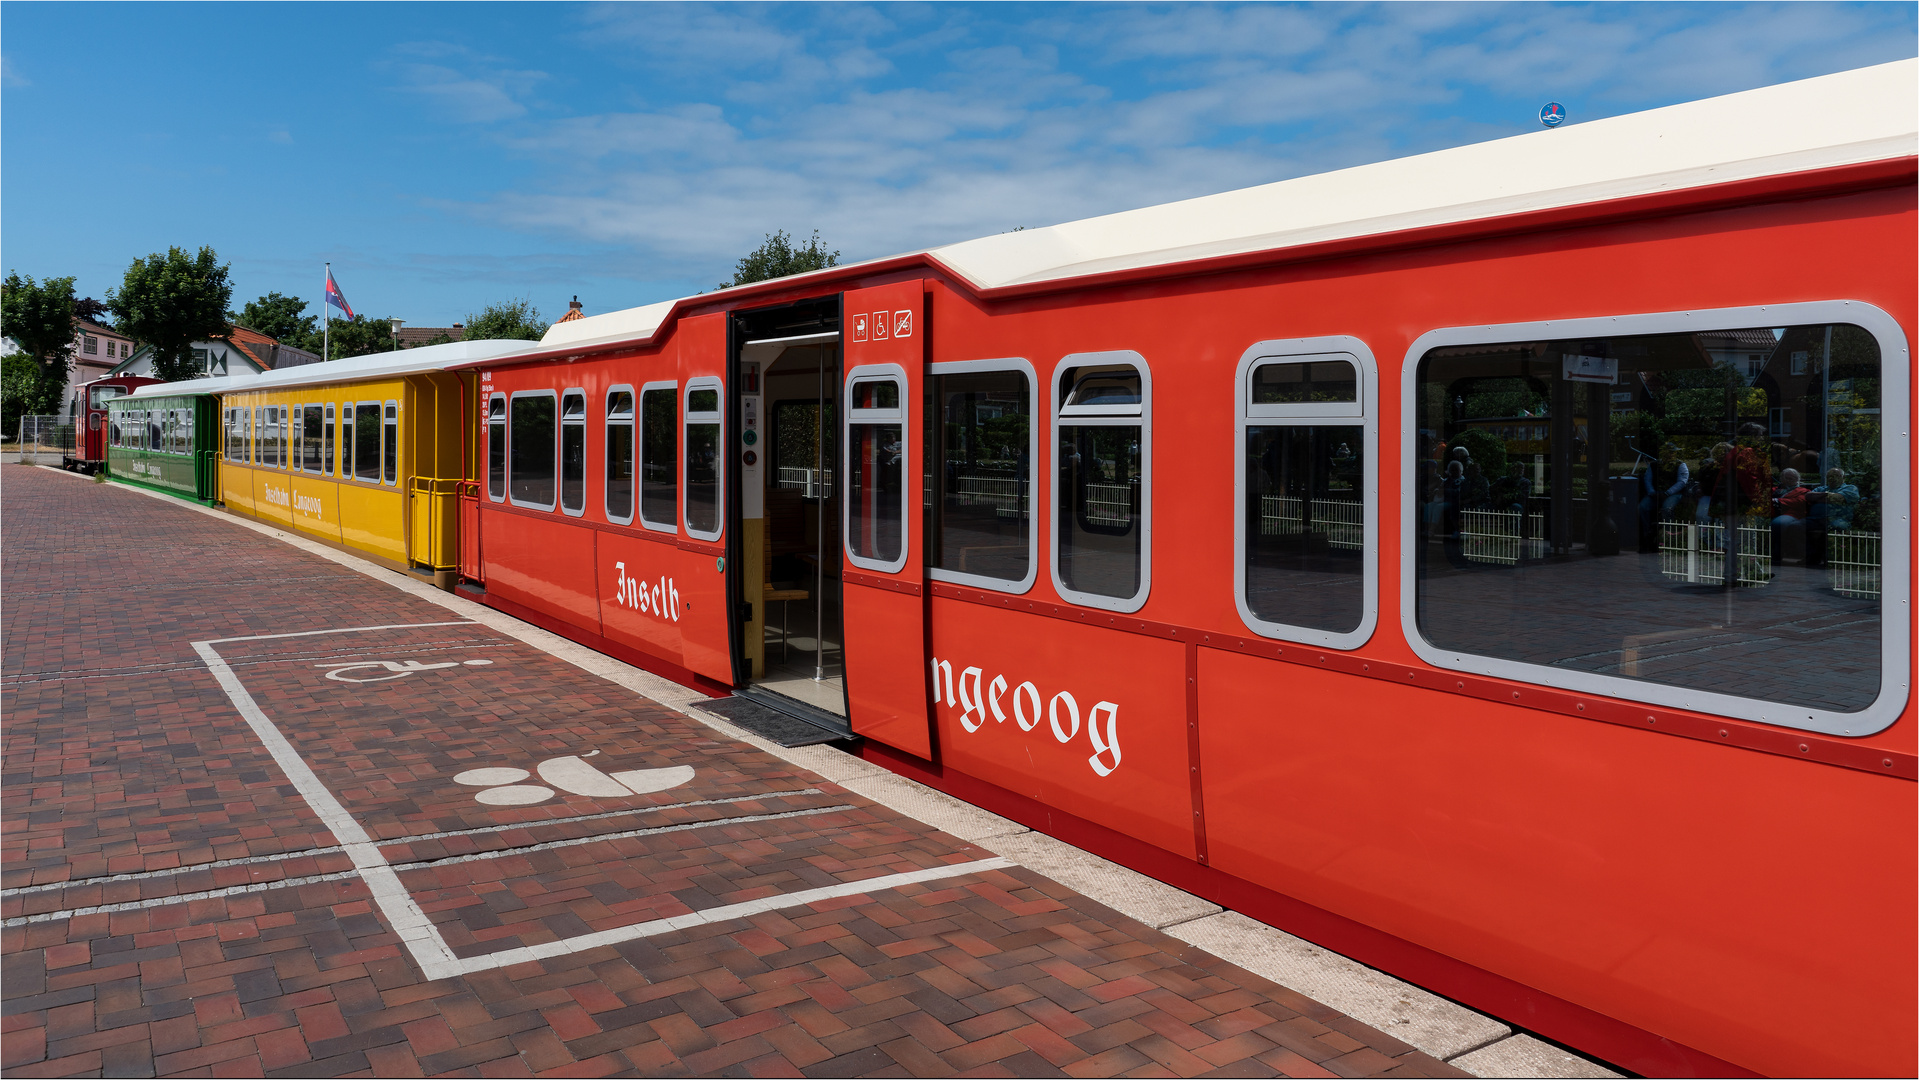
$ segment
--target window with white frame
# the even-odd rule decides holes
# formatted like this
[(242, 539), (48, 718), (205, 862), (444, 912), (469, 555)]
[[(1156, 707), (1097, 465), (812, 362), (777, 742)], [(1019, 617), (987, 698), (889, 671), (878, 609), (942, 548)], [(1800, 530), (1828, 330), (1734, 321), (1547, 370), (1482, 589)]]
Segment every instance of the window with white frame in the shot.
[(845, 424), (842, 442), (844, 458), (842, 498), (843, 532), (849, 560), (856, 566), (896, 573), (906, 562), (907, 492), (905, 484), (907, 424), (904, 401), (905, 373), (896, 365), (871, 365), (852, 368), (847, 378)]
[(1265, 636), (1341, 648), (1356, 647), (1368, 638), (1376, 621), (1376, 428), (1371, 419), (1376, 374), (1370, 352), (1354, 338), (1261, 342), (1244, 353), (1235, 378), (1238, 433), (1235, 600), (1248, 627)]
[(723, 486), (725, 463), (722, 457), (723, 438), (722, 385), (719, 379), (709, 377), (690, 380), (687, 386), (684, 418), (685, 450), (683, 495), (686, 527), (689, 536), (716, 541), (722, 533), (720, 513), (724, 503)]
[(510, 398), (509, 473), (509, 494), (514, 505), (550, 511), (556, 506), (558, 418), (557, 394), (551, 390), (513, 393)]
[(1062, 359), (1055, 371), (1053, 393), (1055, 440), (1053, 575), (1056, 588), (1069, 602), (1116, 611), (1134, 611), (1143, 606), (1150, 589), (1150, 543), (1151, 383), (1148, 365), (1137, 352), (1074, 353)]
[(621, 386), (609, 390), (606, 399), (605, 443), (606, 470), (605, 511), (609, 521), (619, 524), (630, 524), (633, 518), (634, 422), (634, 396), (631, 387)]
[(584, 515), (586, 476), (586, 398), (583, 390), (571, 389), (562, 394), (561, 407), (560, 481), (560, 502), (563, 512), (571, 516)]
[(926, 563), (930, 577), (997, 590), (1024, 592), (1036, 577), (1033, 489), (1037, 470), (1038, 428), (1034, 421), (1034, 371), (1024, 359), (942, 362), (928, 368), (928, 448), (933, 457), (926, 471), (930, 517), (926, 546)]
[[(1904, 711), (1912, 659), (1909, 617), (1909, 350), (1904, 330), (1886, 313), (1855, 300), (1444, 329), (1416, 340), (1405, 365), (1409, 431), (1405, 572), (1407, 637), (1420, 657), (1437, 666), (1845, 736), (1881, 731)], [(1707, 346), (1728, 335), (1771, 345), (1757, 360), (1761, 371), (1787, 370), (1793, 353), (1805, 353), (1818, 377), (1748, 380), (1752, 356), (1728, 358)], [(1518, 415), (1543, 417), (1544, 439), (1512, 439), (1502, 421)], [(1619, 383), (1643, 387), (1643, 408), (1617, 410), (1611, 393)]]

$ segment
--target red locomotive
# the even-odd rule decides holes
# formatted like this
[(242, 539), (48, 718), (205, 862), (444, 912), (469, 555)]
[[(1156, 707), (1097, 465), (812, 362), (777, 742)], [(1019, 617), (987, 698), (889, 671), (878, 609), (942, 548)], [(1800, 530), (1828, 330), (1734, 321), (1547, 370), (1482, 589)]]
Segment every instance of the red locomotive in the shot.
[(108, 446), (113, 444), (107, 402), (130, 393), (136, 388), (162, 381), (149, 377), (130, 375), (110, 375), (85, 384), (78, 389), (70, 408), (74, 421), (74, 447), (71, 455), (63, 459), (62, 467), (70, 471), (79, 471), (90, 475), (97, 472), (104, 466)]

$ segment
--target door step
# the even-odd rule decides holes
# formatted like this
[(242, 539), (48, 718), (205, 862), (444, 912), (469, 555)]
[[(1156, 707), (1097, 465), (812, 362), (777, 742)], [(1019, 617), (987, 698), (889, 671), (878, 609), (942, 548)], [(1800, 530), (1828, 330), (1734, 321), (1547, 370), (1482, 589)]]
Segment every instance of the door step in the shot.
[(790, 748), (855, 738), (843, 718), (775, 694), (750, 690), (736, 690), (733, 697), (715, 699), (696, 703), (695, 707), (714, 714), (782, 746)]

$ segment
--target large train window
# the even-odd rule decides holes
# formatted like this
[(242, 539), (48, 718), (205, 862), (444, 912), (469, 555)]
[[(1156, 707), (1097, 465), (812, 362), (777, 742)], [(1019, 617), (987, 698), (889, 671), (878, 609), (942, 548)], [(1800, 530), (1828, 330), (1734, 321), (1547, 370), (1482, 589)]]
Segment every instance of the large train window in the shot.
[(1151, 379), (1146, 361), (1136, 352), (1124, 351), (1068, 355), (1055, 370), (1052, 395), (1055, 444), (1054, 504), (1057, 512), (1051, 563), (1054, 585), (1066, 600), (1113, 611), (1135, 611), (1144, 605), (1150, 588)]
[(1904, 331), (1879, 309), (1857, 302), (1830, 302), (1436, 331), (1416, 341), (1407, 363), (1408, 471), (1405, 544), (1408, 638), (1429, 663), (1838, 735), (1867, 735), (1891, 723), (1904, 708), (1909, 674), (1908, 353)]
[(639, 422), (640, 428), (639, 442), (640, 520), (647, 529), (670, 532), (676, 531), (678, 518), (677, 417), (677, 382), (646, 383), (641, 389)]
[(398, 486), (398, 477), (399, 440), (398, 433), (398, 404), (394, 401), (386, 401), (384, 405), (384, 420), (382, 446), (383, 482), (389, 486)]
[(706, 377), (689, 380), (686, 391), (684, 512), (688, 535), (701, 539), (718, 540), (721, 534), (720, 508), (723, 504), (724, 463), (721, 458), (723, 415), (721, 404), (722, 383), (716, 378)]
[(489, 400), (487, 429), (488, 439), (488, 492), (491, 501), (500, 502), (506, 500), (507, 434), (506, 415), (507, 407), (504, 395), (496, 394)]
[(1245, 625), (1263, 636), (1336, 648), (1355, 648), (1370, 638), (1377, 617), (1377, 484), (1376, 365), (1368, 348), (1353, 337), (1258, 342), (1243, 354), (1236, 375), (1237, 418), (1235, 572), (1235, 600)]
[(1032, 499), (1038, 456), (1038, 427), (1033, 423), (1035, 375), (1030, 362), (1018, 358), (929, 365), (927, 445), (932, 459), (927, 473), (931, 518), (927, 541), (927, 573), (934, 578), (1002, 591), (1025, 592), (1036, 578), (1037, 558)]
[(310, 473), (322, 473), (323, 457), (330, 457), (331, 443), (326, 427), (323, 406), (319, 404), (305, 404), (300, 407), (301, 470)]
[(563, 512), (570, 516), (583, 516), (584, 510), (586, 447), (586, 401), (584, 390), (569, 389), (562, 396), (561, 406), (560, 489), (560, 501)]
[(634, 398), (631, 386), (619, 386), (609, 390), (606, 400), (606, 476), (605, 511), (609, 521), (619, 524), (630, 524), (633, 518), (634, 414)]
[(557, 395), (551, 390), (513, 393), (510, 398), (509, 476), (508, 481), (510, 500), (516, 505), (551, 511), (556, 503), (556, 454), (558, 435)]
[(354, 405), (353, 454), (353, 477), (357, 480), (378, 483), (380, 478), (380, 446), (381, 404), (377, 402), (361, 402)]
[(904, 482), (907, 431), (905, 404), (902, 400), (905, 372), (897, 365), (867, 365), (853, 368), (847, 376), (845, 426), (840, 444), (844, 447), (842, 525), (848, 559), (858, 567), (896, 573), (906, 562), (907, 492)]
[(353, 474), (353, 456), (355, 444), (355, 405), (351, 402), (342, 402), (341, 407), (340, 462), (339, 475), (343, 478), (350, 478)]

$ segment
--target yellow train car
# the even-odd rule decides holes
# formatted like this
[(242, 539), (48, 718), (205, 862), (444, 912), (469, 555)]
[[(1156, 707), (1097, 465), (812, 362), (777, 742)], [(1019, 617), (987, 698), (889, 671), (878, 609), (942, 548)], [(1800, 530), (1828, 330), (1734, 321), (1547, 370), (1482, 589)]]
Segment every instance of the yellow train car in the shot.
[(359, 552), (394, 568), (433, 572), (449, 586), (458, 563), (457, 488), (473, 452), (472, 425), (460, 422), (475, 401), (473, 375), (444, 372), (443, 367), (524, 351), (532, 342), (475, 340), (270, 371), (256, 377), (202, 380), (219, 399), (220, 449), (218, 497), (228, 511), (277, 523), (304, 535)]

